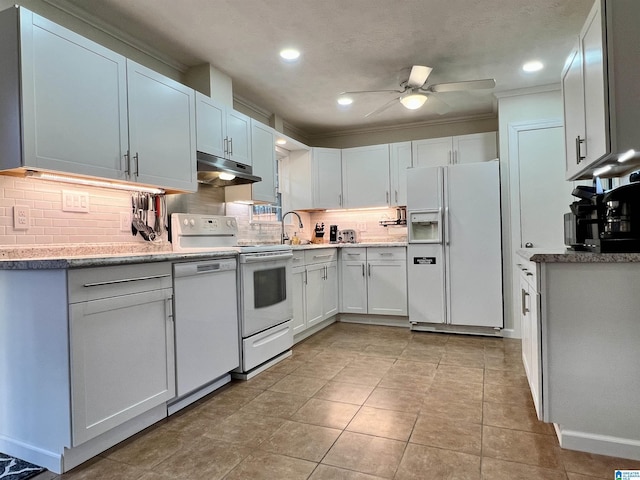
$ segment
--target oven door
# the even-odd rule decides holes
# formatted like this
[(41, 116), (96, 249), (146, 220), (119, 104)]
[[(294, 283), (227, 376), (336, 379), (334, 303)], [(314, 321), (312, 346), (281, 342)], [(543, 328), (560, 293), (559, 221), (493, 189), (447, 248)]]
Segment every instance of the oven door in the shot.
[(241, 323), (242, 337), (245, 338), (291, 319), (293, 314), (291, 275), (292, 261), (292, 252), (266, 252), (254, 254), (240, 254), (241, 308)]

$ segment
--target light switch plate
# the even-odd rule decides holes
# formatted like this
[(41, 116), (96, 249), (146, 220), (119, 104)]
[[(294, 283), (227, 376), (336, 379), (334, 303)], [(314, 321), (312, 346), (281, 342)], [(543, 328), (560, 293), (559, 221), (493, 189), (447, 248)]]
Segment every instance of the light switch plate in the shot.
[(62, 210), (72, 212), (82, 212), (89, 213), (89, 194), (86, 192), (70, 191), (66, 191), (62, 190)]
[(13, 212), (14, 214), (14, 230), (25, 230), (29, 229), (30, 223), (30, 210), (28, 206), (20, 206), (16, 205)]

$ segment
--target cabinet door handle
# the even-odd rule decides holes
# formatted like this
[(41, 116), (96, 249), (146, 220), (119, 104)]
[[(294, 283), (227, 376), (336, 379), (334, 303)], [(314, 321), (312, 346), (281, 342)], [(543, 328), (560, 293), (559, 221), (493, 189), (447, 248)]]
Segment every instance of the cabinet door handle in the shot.
[(133, 158), (134, 158), (135, 162), (135, 176), (137, 177), (139, 174), (139, 161), (138, 152), (136, 152)]
[(522, 290), (522, 311), (523, 315), (526, 315), (530, 310), (527, 306), (527, 297), (529, 297), (529, 293), (524, 290)]
[(225, 156), (228, 154), (228, 137), (225, 137), (223, 140), (223, 152)]
[(458, 152), (459, 151), (455, 150), (453, 152), (453, 163), (456, 164), (458, 163)]
[(128, 177), (130, 174), (130, 154), (128, 150), (124, 155), (125, 163), (125, 173)]
[(232, 140), (233, 140), (231, 136), (229, 139), (229, 150), (230, 150), (229, 154), (232, 155), (233, 155), (233, 144)]
[(580, 164), (582, 160), (583, 160), (587, 157), (581, 155), (581, 145), (585, 143), (586, 140), (581, 138), (579, 134), (575, 139), (576, 145), (576, 164)]
[(371, 265), (369, 262), (368, 267), (368, 276), (371, 277)]
[(397, 205), (398, 201), (398, 192), (399, 191), (395, 190), (395, 202)]
[(339, 194), (338, 198), (338, 202), (339, 206), (342, 206), (342, 194)]
[(169, 296), (166, 300), (166, 306), (167, 316), (168, 320), (173, 321), (173, 297)]
[(365, 277), (365, 266), (363, 262), (362, 267), (362, 276)]
[(390, 196), (389, 191), (386, 191), (386, 203), (389, 204), (390, 202)]
[(304, 275), (305, 273), (304, 277), (304, 281), (305, 285), (308, 284), (308, 273), (306, 269), (305, 268)]
[(453, 151), (449, 150), (448, 155), (449, 156), (448, 161), (449, 164), (453, 164), (453, 157), (452, 152)]

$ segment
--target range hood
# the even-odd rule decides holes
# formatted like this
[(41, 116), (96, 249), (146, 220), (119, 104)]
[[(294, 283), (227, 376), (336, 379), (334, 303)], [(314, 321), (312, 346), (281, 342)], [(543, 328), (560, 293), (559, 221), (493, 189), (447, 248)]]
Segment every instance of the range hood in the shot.
[[(198, 182), (208, 184), (215, 187), (222, 187), (252, 183), (262, 181), (261, 177), (252, 175), (252, 167), (247, 165), (198, 151), (197, 154), (197, 160)], [(231, 177), (233, 175), (233, 179), (224, 179)]]

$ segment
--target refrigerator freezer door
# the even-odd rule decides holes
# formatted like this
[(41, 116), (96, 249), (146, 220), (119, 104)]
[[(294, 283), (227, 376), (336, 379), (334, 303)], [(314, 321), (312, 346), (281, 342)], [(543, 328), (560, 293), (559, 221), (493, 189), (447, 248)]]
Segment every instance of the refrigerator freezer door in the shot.
[(449, 292), (447, 309), (449, 322), (454, 325), (461, 325), (503, 328), (500, 198), (499, 165), (497, 161), (449, 166), (446, 172), (445, 195), (447, 202), (445, 212), (445, 239), (447, 288)]
[(408, 244), (407, 251), (408, 297), (409, 305), (409, 322), (444, 323), (446, 318), (445, 305), (445, 286), (443, 244)]
[(443, 190), (443, 167), (416, 167), (407, 170), (407, 204), (408, 210), (415, 211), (437, 210), (444, 207), (442, 194)]

